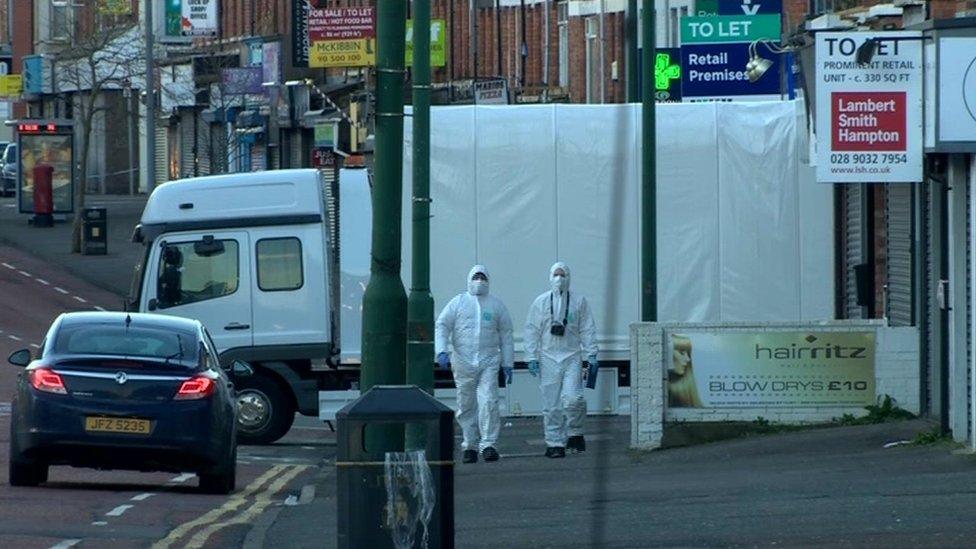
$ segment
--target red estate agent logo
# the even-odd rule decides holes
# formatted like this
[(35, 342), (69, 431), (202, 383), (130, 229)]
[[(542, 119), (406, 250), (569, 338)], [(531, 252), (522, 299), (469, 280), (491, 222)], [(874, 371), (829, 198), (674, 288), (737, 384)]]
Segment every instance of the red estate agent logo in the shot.
[(832, 112), (832, 151), (907, 151), (906, 128), (907, 111), (905, 92), (835, 92), (831, 94)]

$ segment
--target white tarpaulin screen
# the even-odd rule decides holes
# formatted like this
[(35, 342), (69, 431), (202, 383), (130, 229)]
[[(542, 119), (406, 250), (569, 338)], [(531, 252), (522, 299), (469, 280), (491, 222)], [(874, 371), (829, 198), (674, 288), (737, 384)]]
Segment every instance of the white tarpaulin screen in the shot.
[[(465, 275), (474, 262), (485, 263), (491, 274), (491, 291), (506, 302), (516, 324), (518, 342), (527, 310), (535, 296), (548, 289), (548, 267), (556, 260), (566, 261), (573, 270), (572, 288), (586, 296), (594, 307), (602, 350), (626, 350), (629, 323), (639, 320), (640, 105), (444, 106), (432, 109), (431, 178), (431, 242), (432, 288), (438, 312), (454, 294), (465, 290)], [(811, 168), (800, 163), (799, 154), (806, 146), (801, 105), (791, 102), (758, 103), (665, 104), (657, 106), (659, 320), (684, 321), (795, 321), (833, 318), (833, 198), (830, 186), (815, 186)], [(410, 263), (411, 127), (405, 127), (403, 276), (409, 288)]]

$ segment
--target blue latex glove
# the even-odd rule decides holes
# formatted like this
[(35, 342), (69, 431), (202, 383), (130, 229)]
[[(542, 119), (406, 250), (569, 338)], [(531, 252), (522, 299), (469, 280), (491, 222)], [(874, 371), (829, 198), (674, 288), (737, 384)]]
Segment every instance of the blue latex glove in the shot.
[(449, 369), (449, 358), (448, 353), (444, 352), (438, 353), (437, 360), (438, 366), (442, 369)]
[(503, 373), (504, 371), (506, 385), (511, 384), (513, 379), (513, 368), (511, 367), (503, 367)]
[(539, 362), (535, 360), (533, 360), (528, 363), (528, 367), (530, 374), (534, 377), (538, 377), (540, 369)]

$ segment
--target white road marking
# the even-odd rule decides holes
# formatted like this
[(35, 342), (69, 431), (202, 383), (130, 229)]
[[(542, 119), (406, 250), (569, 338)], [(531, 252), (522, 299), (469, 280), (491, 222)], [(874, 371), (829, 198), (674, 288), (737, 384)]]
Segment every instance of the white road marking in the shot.
[(60, 293), (64, 295), (68, 295), (69, 293), (68, 291), (63, 289), (64, 288), (56, 287), (55, 286), (55, 290)]
[(67, 539), (53, 546), (49, 549), (67, 549), (76, 545), (83, 540), (77, 539)]
[(105, 521), (95, 521), (91, 523), (91, 525), (96, 526), (106, 526), (108, 523)]
[(51, 284), (49, 282), (43, 279), (37, 278), (35, 278), (36, 281), (44, 285), (50, 286), (49, 285)]
[(106, 312), (106, 309), (103, 308), (99, 306), (94, 306), (94, 309), (101, 312)]
[(74, 299), (82, 303), (87, 303), (87, 300), (78, 296), (73, 296)]
[(34, 278), (32, 277), (34, 276), (29, 273), (21, 270), (17, 271), (22, 275), (29, 278)]
[(5, 262), (1, 264), (8, 269), (15, 270), (16, 270), (16, 267), (8, 263), (5, 263)]
[(11, 404), (6, 402), (0, 402), (0, 415), (9, 415), (11, 410)]
[(22, 341), (22, 338), (19, 337), (14, 335), (8, 335), (8, 339), (9, 338), (15, 341)]
[(117, 517), (122, 515), (129, 509), (133, 508), (134, 506), (129, 504), (125, 504), (117, 507), (107, 513), (106, 512), (106, 516), (113, 517)]
[(38, 349), (40, 348), (40, 345), (32, 343), (29, 345), (33, 348)]
[(195, 473), (184, 473), (170, 480), (170, 482), (180, 483), (185, 482), (195, 477)]
[(155, 495), (154, 493), (144, 493), (138, 495), (131, 498), (131, 501), (144, 501), (149, 498)]

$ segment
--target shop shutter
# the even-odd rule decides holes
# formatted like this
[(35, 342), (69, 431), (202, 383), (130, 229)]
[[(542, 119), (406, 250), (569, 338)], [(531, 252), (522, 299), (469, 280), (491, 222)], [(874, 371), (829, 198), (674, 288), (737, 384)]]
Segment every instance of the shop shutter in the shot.
[(886, 278), (887, 290), (885, 294), (885, 314), (891, 326), (910, 326), (914, 324), (913, 287), (913, 184), (886, 184), (885, 189), (886, 263)]
[(856, 183), (842, 186), (845, 225), (844, 240), (844, 256), (845, 262), (844, 269), (846, 285), (845, 300), (845, 318), (857, 319), (865, 317), (864, 308), (857, 304), (857, 286), (854, 267), (865, 262), (864, 246), (865, 242), (864, 211), (864, 187)]

